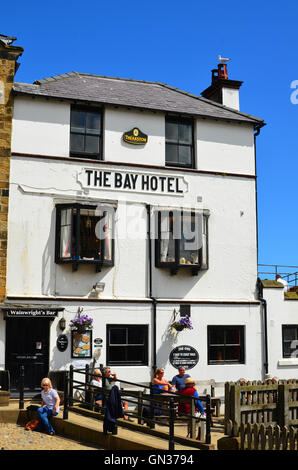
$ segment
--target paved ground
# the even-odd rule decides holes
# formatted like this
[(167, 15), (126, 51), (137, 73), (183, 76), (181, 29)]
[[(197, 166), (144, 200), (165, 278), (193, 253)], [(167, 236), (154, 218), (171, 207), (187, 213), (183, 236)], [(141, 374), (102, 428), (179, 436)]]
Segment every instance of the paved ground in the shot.
[(24, 426), (20, 426), (15, 424), (0, 423), (0, 450), (82, 450), (103, 450), (102, 448), (94, 446), (93, 444), (81, 443), (59, 436), (50, 436), (46, 434), (34, 431), (25, 431)]

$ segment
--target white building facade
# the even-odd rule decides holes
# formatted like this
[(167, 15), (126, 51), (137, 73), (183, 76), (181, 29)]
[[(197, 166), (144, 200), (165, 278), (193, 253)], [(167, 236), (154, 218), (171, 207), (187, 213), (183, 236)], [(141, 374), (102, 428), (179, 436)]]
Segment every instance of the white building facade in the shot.
[[(34, 390), (48, 371), (103, 364), (110, 366), (120, 379), (136, 382), (150, 382), (154, 368), (164, 367), (167, 380), (175, 375), (181, 363), (196, 380), (234, 381), (242, 376), (252, 380), (264, 378), (263, 326), (260, 302), (256, 291), (257, 269), (257, 226), (255, 156), (255, 134), (263, 124), (262, 120), (240, 112), (237, 108), (239, 83), (220, 77), (214, 83), (221, 83), (223, 92), (220, 102), (192, 95), (162, 84), (73, 73), (42, 80), (32, 85), (15, 83), (10, 176), (7, 269), (7, 296), (0, 315), (0, 368), (10, 370), (12, 387), (17, 385), (17, 372), (21, 364), (25, 366), (26, 388)], [(93, 328), (80, 336), (68, 325), (79, 313), (93, 318)], [(170, 325), (188, 314), (193, 328), (174, 332)], [(231, 96), (233, 90), (230, 107), (225, 106), (224, 96)], [(66, 319), (66, 328), (61, 330), (61, 319)]]

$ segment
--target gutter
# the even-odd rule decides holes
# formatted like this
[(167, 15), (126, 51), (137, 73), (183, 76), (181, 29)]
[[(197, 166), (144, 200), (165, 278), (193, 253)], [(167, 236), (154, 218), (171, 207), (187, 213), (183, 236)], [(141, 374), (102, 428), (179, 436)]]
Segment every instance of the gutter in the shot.
[(262, 305), (263, 316), (264, 332), (264, 365), (263, 363), (264, 369), (264, 374), (268, 374), (268, 338), (267, 317), (267, 302), (263, 297), (263, 288), (262, 283), (260, 278), (258, 278), (257, 281), (257, 286), (258, 298), (260, 301)]
[(153, 317), (152, 326), (152, 369), (154, 374), (157, 367), (156, 362), (156, 320), (157, 302), (156, 297), (153, 296), (152, 289), (152, 250), (151, 227), (151, 222), (150, 205), (146, 205), (147, 213), (148, 225), (148, 245), (149, 267), (149, 292), (148, 296), (152, 301), (153, 309), (152, 313)]

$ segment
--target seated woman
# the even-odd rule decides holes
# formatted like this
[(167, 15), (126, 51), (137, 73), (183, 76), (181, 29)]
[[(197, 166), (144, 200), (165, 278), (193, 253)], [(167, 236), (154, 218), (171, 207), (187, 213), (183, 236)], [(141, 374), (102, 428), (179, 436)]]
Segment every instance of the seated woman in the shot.
[(52, 384), (49, 378), (43, 378), (41, 382), (42, 391), (41, 393), (42, 401), (42, 405), (37, 411), (37, 419), (39, 422), (38, 426), (36, 430), (41, 432), (43, 426), (49, 435), (54, 435), (55, 432), (49, 420), (51, 416), (56, 416), (59, 412), (60, 399), (57, 391), (52, 388)]
[[(101, 380), (102, 376), (100, 371), (99, 369), (95, 369), (93, 373), (93, 377), (94, 377), (90, 383), (91, 386), (97, 387), (101, 387)], [(100, 393), (96, 393), (95, 396), (94, 400), (96, 404), (100, 407), (102, 407), (102, 394)]]
[[(205, 415), (204, 409), (200, 400), (199, 401), (199, 396), (197, 391), (195, 387), (195, 380), (190, 377), (185, 379), (185, 388), (181, 389), (179, 393), (183, 395), (189, 396), (197, 398), (195, 401), (195, 410), (202, 414), (200, 415)], [(191, 412), (191, 407), (190, 403), (179, 403), (178, 408), (178, 413), (186, 414), (190, 414)]]
[(169, 391), (173, 390), (171, 385), (164, 377), (164, 369), (160, 368), (159, 368), (155, 371), (153, 380), (154, 388), (153, 393), (154, 391), (155, 394)]

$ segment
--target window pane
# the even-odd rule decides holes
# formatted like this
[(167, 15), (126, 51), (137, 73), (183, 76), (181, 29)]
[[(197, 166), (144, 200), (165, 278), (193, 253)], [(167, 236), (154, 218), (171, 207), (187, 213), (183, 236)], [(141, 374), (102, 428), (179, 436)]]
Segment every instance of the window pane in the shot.
[(110, 331), (110, 344), (126, 344), (127, 340), (126, 339), (126, 328), (111, 328)]
[(166, 141), (168, 142), (172, 142), (177, 143), (179, 138), (179, 128), (177, 123), (169, 122), (166, 121), (165, 126), (165, 133)]
[(60, 258), (70, 258), (71, 256), (71, 226), (61, 226), (61, 230), (60, 247)]
[(79, 132), (84, 133), (85, 131), (85, 117), (86, 113), (82, 111), (74, 110), (72, 110), (71, 113), (71, 131)]
[(284, 327), (283, 332), (283, 334), (284, 340), (293, 340), (297, 338), (297, 327)]
[(86, 132), (88, 133), (100, 135), (101, 123), (101, 116), (100, 114), (92, 113), (86, 113)]
[(190, 124), (179, 124), (179, 144), (192, 144), (192, 125)]
[(160, 217), (160, 262), (175, 262), (175, 243), (173, 237), (173, 217), (172, 213), (165, 213), (161, 212)]
[(84, 152), (84, 135), (78, 134), (71, 134), (70, 137), (70, 149), (71, 151), (80, 152)]
[(141, 346), (133, 346), (131, 347), (127, 347), (127, 360), (133, 362), (138, 362), (143, 363), (144, 361), (144, 348)]
[(222, 328), (212, 328), (210, 332), (210, 343), (211, 345), (218, 344), (224, 344), (224, 329)]
[(166, 162), (169, 163), (177, 163), (178, 161), (178, 146), (170, 144), (166, 144)]
[(106, 213), (105, 211), (104, 226), (105, 237), (104, 242), (104, 259), (108, 261), (112, 261), (112, 239), (113, 235), (112, 224), (112, 213), (108, 210)]
[(143, 345), (145, 341), (144, 340), (144, 329), (142, 328), (133, 327), (128, 329), (128, 344), (136, 344)]
[(240, 333), (239, 329), (227, 329), (226, 332), (226, 336), (225, 340), (226, 344), (240, 344)]
[(240, 348), (239, 346), (235, 346), (231, 347), (227, 346), (225, 349), (225, 360), (234, 360), (239, 361), (240, 359)]
[(219, 347), (210, 347), (209, 356), (209, 360), (214, 361), (222, 361), (224, 358), (224, 351), (223, 347), (217, 346)]
[(126, 348), (124, 347), (114, 346), (110, 346), (109, 349), (109, 361), (111, 362), (115, 362), (120, 363), (125, 362), (126, 358)]
[(201, 247), (201, 215), (187, 214), (183, 213), (182, 224), (182, 234), (180, 242), (180, 264), (198, 264), (199, 260), (199, 250)]
[(96, 225), (100, 218), (94, 209), (88, 209), (80, 208), (80, 235), (79, 256), (83, 259), (98, 259), (101, 254), (101, 246), (100, 241), (97, 237), (95, 231)]
[(99, 152), (99, 138), (96, 136), (85, 135), (85, 152), (88, 153), (98, 154)]
[(186, 165), (191, 165), (192, 161), (191, 147), (185, 146), (179, 146), (179, 157), (178, 159), (179, 163)]

